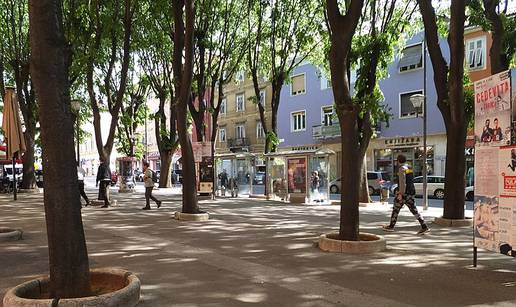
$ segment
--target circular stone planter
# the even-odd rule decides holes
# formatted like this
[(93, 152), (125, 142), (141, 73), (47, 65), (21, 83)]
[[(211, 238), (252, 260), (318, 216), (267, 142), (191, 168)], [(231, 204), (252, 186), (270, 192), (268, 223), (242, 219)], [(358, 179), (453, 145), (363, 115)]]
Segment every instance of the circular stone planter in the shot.
[(209, 220), (209, 214), (207, 213), (200, 213), (194, 214), (178, 212), (175, 212), (174, 217), (176, 220), (185, 221), (205, 221)]
[(361, 254), (372, 253), (382, 251), (386, 249), (386, 241), (384, 237), (373, 234), (367, 233), (360, 233), (359, 236), (360, 241), (355, 241), (337, 240), (338, 233), (332, 233), (328, 234), (324, 234), (319, 237), (318, 245), (321, 250), (330, 252), (334, 252), (354, 254)]
[(472, 218), (460, 219), (449, 219), (442, 217), (436, 217), (433, 222), (435, 224), (446, 227), (459, 227), (472, 226), (473, 224), (473, 220)]
[(18, 192), (24, 194), (22, 193), (31, 194), (37, 194), (41, 193), (41, 190), (39, 188), (35, 188), (33, 189), (19, 189), (17, 190)]
[(0, 242), (14, 241), (21, 240), (22, 238), (22, 234), (23, 234), (22, 230), (9, 228), (0, 227)]
[(53, 300), (48, 297), (49, 278), (45, 277), (28, 281), (9, 290), (4, 297), (3, 302), (4, 307), (18, 307), (25, 306), (46, 307), (57, 306), (61, 307), (94, 306), (134, 306), (139, 302), (140, 292), (140, 280), (132, 273), (124, 270), (107, 268), (105, 269), (95, 269), (90, 272), (92, 290), (95, 294), (95, 296), (62, 299), (55, 305), (53, 305)]

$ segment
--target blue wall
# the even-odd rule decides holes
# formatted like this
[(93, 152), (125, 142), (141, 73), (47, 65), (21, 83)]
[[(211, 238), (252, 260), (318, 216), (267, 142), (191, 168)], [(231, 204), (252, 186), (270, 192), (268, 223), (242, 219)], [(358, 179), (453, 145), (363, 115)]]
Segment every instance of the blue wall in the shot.
[[(296, 75), (300, 73), (305, 73), (306, 87), (306, 94), (295, 96), (290, 96), (290, 84), (284, 85), (281, 92), (278, 123), (278, 130), (279, 138), (284, 140), (279, 147), (285, 147), (314, 144), (318, 143), (318, 140), (314, 140), (312, 134), (312, 126), (321, 125), (321, 107), (333, 104), (333, 94), (331, 88), (321, 90), (321, 81), (316, 67), (310, 64), (304, 64), (295, 69), (292, 75)], [(383, 123), (379, 137), (388, 137), (418, 135), (422, 135), (422, 118), (401, 119), (399, 115), (400, 101), (400, 93), (423, 90), (423, 68), (407, 72), (399, 73), (398, 64), (401, 56), (397, 56), (393, 62), (388, 68), (388, 77), (378, 82), (385, 98), (385, 103), (390, 109), (392, 116), (388, 127)], [(445, 133), (444, 122), (436, 103), (436, 93), (433, 81), (433, 71), (430, 58), (426, 56), (427, 74), (427, 134), (438, 134)], [(302, 132), (291, 132), (290, 121), (291, 111), (306, 110), (306, 130)], [(449, 49), (445, 39), (439, 39), (444, 57), (448, 62), (449, 56)], [(406, 46), (421, 42), (423, 38), (423, 33), (419, 33), (406, 42)]]

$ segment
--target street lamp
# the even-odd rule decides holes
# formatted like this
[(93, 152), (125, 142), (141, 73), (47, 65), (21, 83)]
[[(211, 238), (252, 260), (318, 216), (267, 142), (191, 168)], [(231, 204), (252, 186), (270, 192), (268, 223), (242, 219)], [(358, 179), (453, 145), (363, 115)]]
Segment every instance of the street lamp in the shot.
[(422, 117), (423, 121), (423, 171), (422, 169), (423, 177), (423, 210), (428, 210), (428, 204), (427, 173), (427, 137), (426, 106), (426, 96), (422, 94), (416, 94), (411, 96), (410, 95), (410, 100), (413, 106), (416, 111), (416, 118), (418, 118), (421, 111), (423, 115)]
[(80, 137), (79, 139), (80, 128), (79, 123), (80, 125), (79, 116), (79, 115), (81, 107), (81, 101), (79, 100), (72, 100), (71, 102), (71, 106), (72, 110), (76, 117), (76, 134), (77, 142), (76, 140), (77, 152), (77, 164), (80, 165)]

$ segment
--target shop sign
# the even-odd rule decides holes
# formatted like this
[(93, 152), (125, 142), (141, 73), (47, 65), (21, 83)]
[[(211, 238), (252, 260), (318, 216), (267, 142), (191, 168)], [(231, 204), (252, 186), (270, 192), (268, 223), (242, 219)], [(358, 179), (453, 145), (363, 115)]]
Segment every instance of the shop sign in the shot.
[(465, 156), (474, 156), (475, 152), (475, 148), (473, 147), (466, 147), (465, 150)]
[(422, 139), (422, 137), (418, 136), (412, 136), (408, 137), (403, 137), (384, 139), (384, 143), (386, 148), (393, 148), (412, 147), (416, 147), (423, 146)]

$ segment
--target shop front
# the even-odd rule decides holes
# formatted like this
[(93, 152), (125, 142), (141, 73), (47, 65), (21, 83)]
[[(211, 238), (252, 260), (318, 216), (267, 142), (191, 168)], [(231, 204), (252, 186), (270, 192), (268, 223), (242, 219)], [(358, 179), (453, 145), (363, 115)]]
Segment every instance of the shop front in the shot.
[[(368, 151), (367, 162), (368, 170), (373, 171), (383, 171), (389, 173), (393, 179), (397, 177), (397, 164), (396, 160), (399, 155), (404, 155), (407, 159), (407, 163), (413, 166), (415, 176), (423, 176), (424, 155), (423, 136), (410, 136), (408, 137), (384, 138), (380, 138), (372, 140)], [(444, 171), (446, 152), (446, 135), (432, 135), (427, 137), (427, 157), (426, 161), (427, 165), (427, 175), (444, 175)]]
[(288, 201), (292, 203), (329, 203), (329, 192), (330, 156), (336, 154), (332, 151), (327, 149), (314, 149), (312, 150), (286, 151), (267, 154), (268, 175), (269, 193), (268, 198), (283, 201)]

